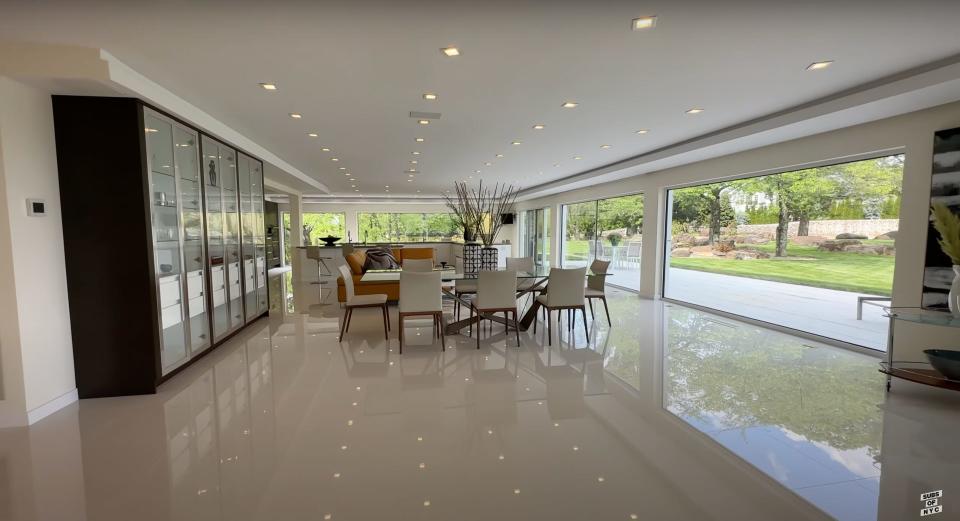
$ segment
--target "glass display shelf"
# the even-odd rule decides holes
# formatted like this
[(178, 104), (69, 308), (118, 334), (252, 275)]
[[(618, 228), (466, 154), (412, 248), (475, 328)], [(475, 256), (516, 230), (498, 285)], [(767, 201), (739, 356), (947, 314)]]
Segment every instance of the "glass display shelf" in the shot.
[(960, 328), (960, 315), (956, 315), (946, 311), (940, 311), (916, 307), (883, 307), (884, 315), (892, 319), (924, 324), (948, 327)]
[(879, 371), (885, 374), (914, 382), (955, 391), (960, 391), (960, 381), (948, 379), (927, 363), (923, 362), (896, 361), (889, 362), (880, 362), (881, 369)]
[(894, 358), (895, 323), (899, 321), (925, 325), (960, 329), (960, 316), (946, 311), (933, 310), (917, 307), (898, 307), (884, 306), (883, 311), (884, 315), (890, 319), (887, 350), (887, 359), (880, 363), (880, 372), (888, 375), (887, 390), (890, 391), (890, 378), (894, 377), (930, 386), (956, 391), (960, 391), (960, 381), (948, 379), (926, 362), (908, 361), (899, 361)]

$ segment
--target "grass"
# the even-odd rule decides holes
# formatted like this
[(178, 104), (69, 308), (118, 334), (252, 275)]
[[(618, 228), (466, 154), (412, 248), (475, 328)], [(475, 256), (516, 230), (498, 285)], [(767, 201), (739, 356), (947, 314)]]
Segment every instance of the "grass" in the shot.
[[(670, 267), (687, 269), (830, 289), (887, 296), (891, 293), (895, 257), (838, 252), (819, 251), (815, 246), (789, 245), (786, 258), (772, 259), (736, 260), (732, 258), (670, 258)], [(751, 248), (773, 254), (775, 245), (771, 244), (751, 246)], [(866, 240), (863, 244), (892, 245), (893, 241)]]

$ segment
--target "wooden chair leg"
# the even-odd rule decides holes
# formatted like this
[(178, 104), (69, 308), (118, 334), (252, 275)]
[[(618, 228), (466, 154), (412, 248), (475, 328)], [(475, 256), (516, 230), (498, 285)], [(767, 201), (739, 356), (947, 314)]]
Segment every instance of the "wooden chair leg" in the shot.
[(588, 298), (585, 300), (587, 300), (591, 313), (591, 320), (595, 321), (595, 317), (594, 310), (592, 303), (592, 298)]
[(388, 333), (389, 329), (387, 323), (387, 309), (385, 305), (381, 308), (383, 322), (385, 339), (389, 341), (389, 335)]
[(385, 302), (384, 306), (386, 313), (386, 318), (388, 331), (393, 329), (392, 328), (390, 317), (389, 304)]
[(349, 332), (349, 328), (351, 321), (354, 308), (350, 307), (347, 308), (346, 321), (345, 328), (344, 333), (345, 333)]
[(402, 354), (404, 341), (404, 334), (403, 321), (404, 317), (402, 314), (398, 316), (399, 338), (399, 354)]
[(605, 295), (601, 297), (608, 322), (608, 326), (612, 326), (612, 323), (610, 319), (610, 316)]
[[(480, 348), (480, 343), (481, 331), (480, 324), (482, 324), (483, 318), (481, 314), (479, 308), (477, 311), (478, 322), (477, 323), (478, 326), (477, 331), (477, 341), (476, 343), (478, 351)], [(472, 316), (472, 312), (471, 310), (471, 314)]]
[(442, 350), (445, 351), (445, 337), (443, 321), (443, 316), (442, 312), (437, 314), (437, 321), (438, 325), (437, 327), (439, 334)]
[[(548, 329), (547, 334), (548, 332), (548, 346), (552, 345), (552, 322), (551, 311), (548, 307), (546, 311), (547, 317), (547, 321), (546, 319)], [(558, 315), (561, 313), (558, 309)]]
[(590, 342), (590, 327), (587, 322), (586, 313), (585, 307), (581, 305), (580, 310), (582, 314), (587, 341), (588, 347)]
[(513, 313), (513, 324), (516, 336), (517, 343), (518, 349), (520, 346), (519, 329), (518, 314), (518, 310), (514, 308)]
[(341, 324), (340, 330), (339, 341), (342, 342), (344, 335), (347, 319), (348, 313), (349, 315), (350, 308), (347, 308), (344, 314)]
[[(469, 308), (469, 314), (470, 312), (469, 318), (470, 322), (468, 330), (468, 337), (472, 337), (474, 327), (473, 316), (473, 308), (472, 304)], [(479, 327), (477, 328), (478, 332), (478, 336), (479, 334)], [(478, 324), (479, 326), (479, 320), (478, 322), (477, 326)]]

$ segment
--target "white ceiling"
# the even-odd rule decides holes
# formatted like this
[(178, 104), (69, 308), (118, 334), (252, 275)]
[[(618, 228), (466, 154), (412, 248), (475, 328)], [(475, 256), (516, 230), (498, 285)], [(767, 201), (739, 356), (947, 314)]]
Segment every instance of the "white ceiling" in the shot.
[[(340, 195), (388, 195), (437, 195), (458, 179), (510, 182), (527, 188), (577, 174), (829, 95), (960, 52), (960, 2), (939, 1), (671, 2), (440, 2), (133, 2), (79, 1), (11, 2), (0, 0), (0, 34), (4, 39), (98, 47), (245, 135)], [(639, 33), (629, 30), (632, 17), (658, 15), (657, 28)], [(423, 127), (407, 116), (410, 110), (441, 112), (443, 118)], [(803, 70), (810, 62), (834, 59), (834, 66), (814, 73)], [(456, 58), (445, 58), (438, 49), (456, 44), (464, 54)], [(354, 192), (339, 166), (354, 174), (360, 192)], [(413, 158), (419, 161), (414, 183), (405, 172)], [(260, 89), (259, 82), (277, 83), (276, 93)], [(559, 107), (565, 99), (581, 103), (575, 110)], [(707, 109), (696, 117), (683, 113), (692, 106)], [(439, 101), (423, 101), (423, 92), (437, 93)], [(289, 112), (304, 114), (301, 120), (290, 119)]]

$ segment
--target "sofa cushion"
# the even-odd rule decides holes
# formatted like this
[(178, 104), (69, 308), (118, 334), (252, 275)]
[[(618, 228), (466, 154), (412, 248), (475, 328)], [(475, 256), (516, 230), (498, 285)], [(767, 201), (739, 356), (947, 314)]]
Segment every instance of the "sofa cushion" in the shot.
[(402, 259), (434, 259), (434, 249), (429, 247), (422, 247), (418, 248), (402, 248)]
[(355, 251), (345, 257), (346, 261), (354, 275), (362, 275), (364, 272), (363, 267), (367, 256), (361, 251)]

